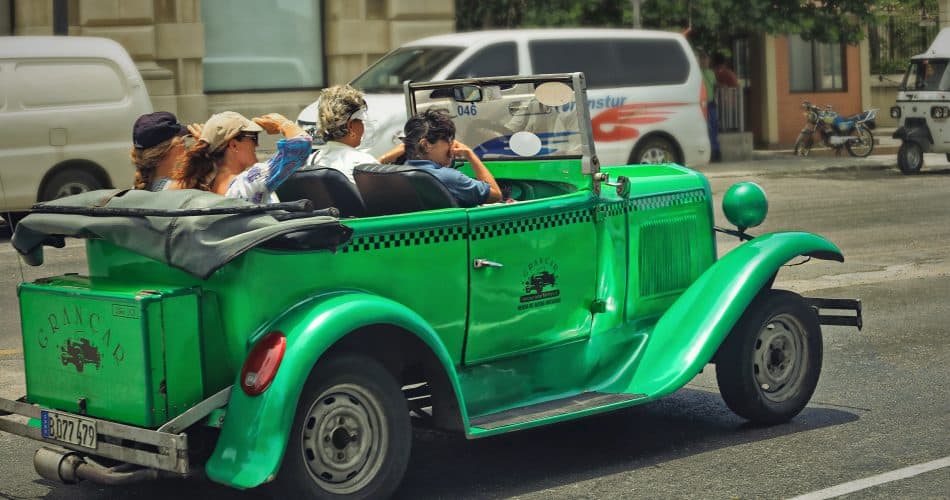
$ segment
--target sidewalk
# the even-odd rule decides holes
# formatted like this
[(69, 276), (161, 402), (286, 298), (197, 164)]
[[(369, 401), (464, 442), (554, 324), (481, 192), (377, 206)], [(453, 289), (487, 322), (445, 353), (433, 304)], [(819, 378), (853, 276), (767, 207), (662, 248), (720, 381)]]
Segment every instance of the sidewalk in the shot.
[[(774, 150), (753, 150), (753, 159), (744, 161), (731, 161), (712, 163), (696, 169), (711, 177), (727, 175), (734, 175), (741, 172), (748, 173), (767, 171), (789, 173), (812, 172), (833, 169), (893, 169), (897, 173), (896, 153), (873, 154), (865, 158), (858, 158), (852, 157), (845, 152), (837, 157), (834, 153), (826, 154), (810, 155), (806, 157), (795, 156), (792, 151)], [(929, 166), (946, 166), (947, 162), (944, 154), (925, 154), (925, 169)]]

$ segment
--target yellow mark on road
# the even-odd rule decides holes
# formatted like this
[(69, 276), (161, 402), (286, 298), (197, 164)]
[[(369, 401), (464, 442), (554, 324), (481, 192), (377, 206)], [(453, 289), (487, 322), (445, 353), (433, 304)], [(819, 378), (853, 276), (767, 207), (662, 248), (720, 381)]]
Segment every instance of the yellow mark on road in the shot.
[(19, 357), (22, 353), (20, 349), (0, 349), (0, 359), (5, 359), (10, 358)]

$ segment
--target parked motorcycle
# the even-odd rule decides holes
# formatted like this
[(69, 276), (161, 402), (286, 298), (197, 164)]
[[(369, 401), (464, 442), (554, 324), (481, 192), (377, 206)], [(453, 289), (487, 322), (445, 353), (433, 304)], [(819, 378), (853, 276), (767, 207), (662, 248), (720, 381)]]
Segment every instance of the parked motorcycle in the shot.
[(822, 108), (804, 100), (802, 107), (806, 122), (797, 139), (794, 146), (794, 154), (807, 157), (815, 143), (815, 135), (817, 134), (822, 144), (835, 150), (836, 154), (840, 154), (841, 148), (846, 148), (849, 154), (856, 157), (866, 157), (873, 151), (874, 139), (871, 131), (875, 128), (874, 119), (879, 108), (873, 108), (848, 117), (842, 117), (828, 105)]

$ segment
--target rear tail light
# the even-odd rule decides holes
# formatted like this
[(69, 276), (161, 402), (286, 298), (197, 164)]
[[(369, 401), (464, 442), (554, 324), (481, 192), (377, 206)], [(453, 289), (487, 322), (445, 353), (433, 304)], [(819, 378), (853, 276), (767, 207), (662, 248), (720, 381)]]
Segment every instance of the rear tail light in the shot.
[(258, 341), (249, 354), (243, 366), (240, 381), (241, 388), (248, 396), (256, 396), (264, 392), (274, 379), (283, 357), (286, 349), (286, 338), (282, 332), (274, 331), (267, 334)]

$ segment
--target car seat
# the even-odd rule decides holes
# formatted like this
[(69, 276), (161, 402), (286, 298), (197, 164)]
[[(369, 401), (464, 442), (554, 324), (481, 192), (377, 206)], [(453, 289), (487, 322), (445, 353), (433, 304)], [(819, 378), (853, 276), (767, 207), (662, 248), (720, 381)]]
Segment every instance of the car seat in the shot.
[(300, 199), (308, 199), (312, 201), (316, 210), (333, 206), (340, 210), (343, 217), (360, 217), (366, 215), (366, 208), (363, 200), (355, 185), (340, 171), (329, 167), (298, 170), (277, 188), (277, 195), (283, 201), (292, 201)]
[(444, 208), (459, 207), (457, 201), (443, 184), (430, 172), (424, 168), (402, 165), (375, 165), (370, 164), (356, 166), (353, 173), (357, 186), (366, 206), (367, 215), (385, 215)]

